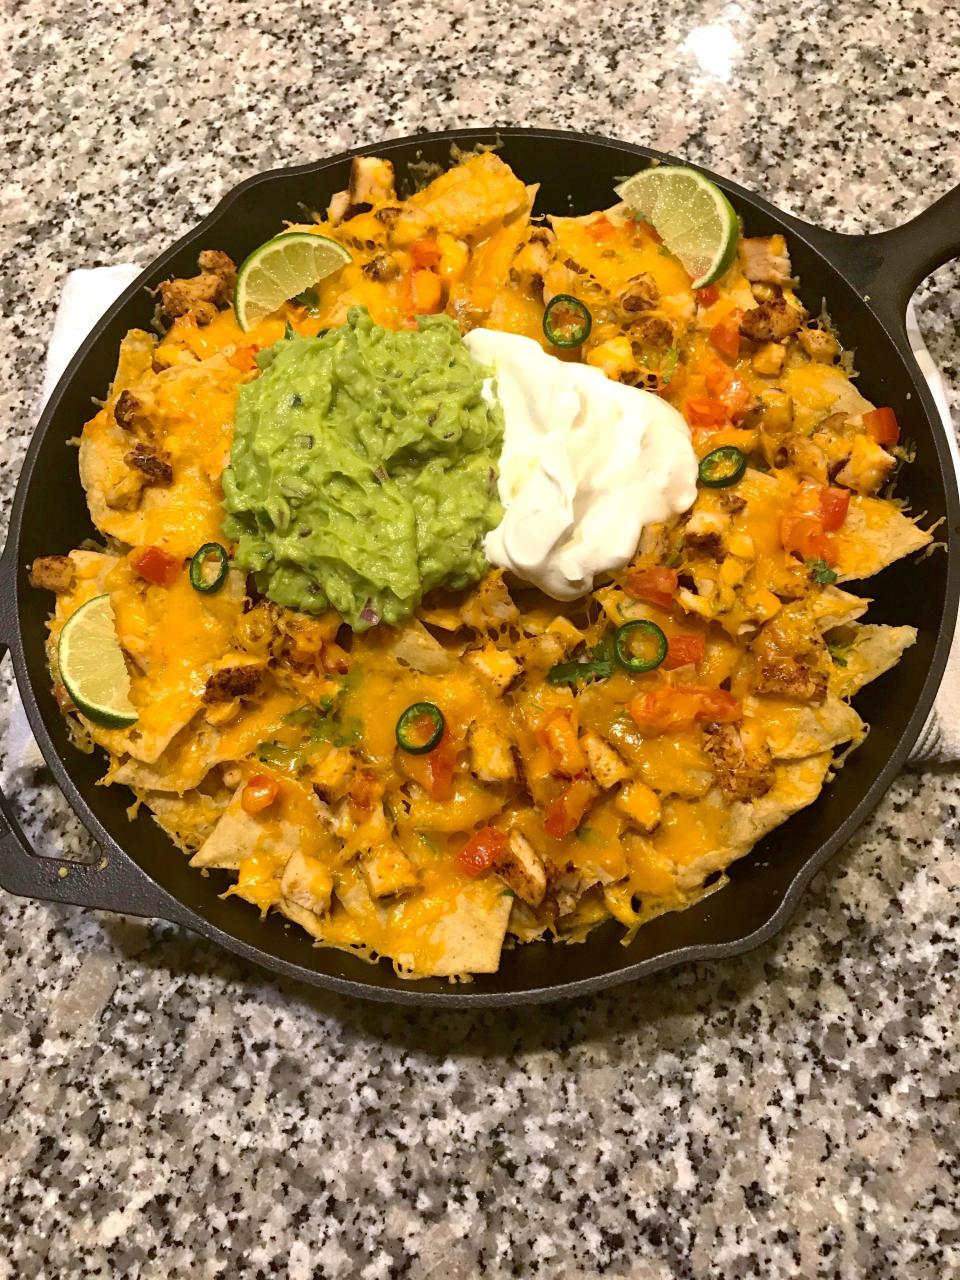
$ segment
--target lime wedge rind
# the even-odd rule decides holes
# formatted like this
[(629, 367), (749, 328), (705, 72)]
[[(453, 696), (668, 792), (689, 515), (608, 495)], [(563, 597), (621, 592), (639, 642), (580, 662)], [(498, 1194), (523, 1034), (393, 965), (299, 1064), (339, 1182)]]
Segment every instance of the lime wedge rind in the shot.
[(662, 238), (667, 249), (677, 257), (691, 276), (693, 288), (702, 288), (721, 277), (732, 263), (736, 252), (739, 226), (735, 211), (719, 188), (697, 171), (683, 166), (656, 166), (641, 171), (620, 183), (614, 190), (635, 214), (651, 224)]
[(110, 596), (104, 593), (86, 602), (69, 617), (61, 631), (58, 644), (57, 663), (61, 680), (77, 709), (91, 720), (106, 727), (126, 727), (137, 721), (138, 714), (130, 699), (130, 679), (117, 633)]
[(280, 234), (257, 248), (244, 260), (238, 272), (235, 300), (236, 315), (241, 329), (248, 330), (273, 313), (285, 302), (338, 271), (352, 259), (349, 250), (327, 237), (307, 231), (288, 231)]

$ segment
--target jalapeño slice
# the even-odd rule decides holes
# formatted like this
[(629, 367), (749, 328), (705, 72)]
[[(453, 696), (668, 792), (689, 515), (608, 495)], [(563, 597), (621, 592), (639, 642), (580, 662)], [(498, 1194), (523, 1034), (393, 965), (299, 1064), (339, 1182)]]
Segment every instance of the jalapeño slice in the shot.
[(444, 732), (445, 722), (442, 712), (435, 704), (428, 702), (417, 702), (408, 707), (399, 717), (396, 727), (396, 738), (399, 748), (411, 754), (424, 754), (436, 747)]
[(651, 621), (642, 619), (628, 622), (617, 629), (614, 638), (614, 650), (618, 663), (629, 671), (640, 673), (650, 671), (660, 666), (667, 655), (668, 644), (666, 636), (660, 627)]
[(698, 473), (700, 482), (707, 487), (714, 488), (727, 487), (737, 482), (744, 474), (747, 464), (747, 455), (735, 446), (721, 446), (704, 456), (699, 465)]
[(592, 327), (592, 316), (586, 305), (571, 295), (565, 294), (557, 294), (549, 302), (543, 315), (543, 329), (546, 336), (553, 345), (563, 348), (573, 348), (581, 345), (589, 335)]
[[(213, 542), (202, 545), (191, 559), (189, 574), (191, 585), (197, 591), (203, 593), (214, 593), (222, 587), (228, 573), (228, 553), (221, 544)], [(213, 575), (208, 577), (207, 570), (208, 563), (213, 567)]]

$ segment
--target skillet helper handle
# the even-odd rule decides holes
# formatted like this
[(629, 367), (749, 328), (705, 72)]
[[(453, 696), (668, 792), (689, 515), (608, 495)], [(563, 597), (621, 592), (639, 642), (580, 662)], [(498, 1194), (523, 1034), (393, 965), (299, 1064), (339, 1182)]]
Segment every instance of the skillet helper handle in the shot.
[[(41, 857), (34, 852), (5, 794), (0, 788), (0, 887), (14, 895), (111, 911), (135, 916), (164, 919), (173, 923), (181, 922), (178, 904), (152, 881), (129, 859), (123, 856), (103, 857), (99, 863), (90, 865), (56, 857)], [(7, 646), (0, 640), (0, 661), (7, 654)]]
[(816, 229), (813, 238), (859, 290), (890, 332), (903, 334), (905, 312), (912, 296), (919, 284), (937, 268), (960, 256), (960, 186), (957, 186), (910, 221), (888, 231), (867, 235), (846, 235)]

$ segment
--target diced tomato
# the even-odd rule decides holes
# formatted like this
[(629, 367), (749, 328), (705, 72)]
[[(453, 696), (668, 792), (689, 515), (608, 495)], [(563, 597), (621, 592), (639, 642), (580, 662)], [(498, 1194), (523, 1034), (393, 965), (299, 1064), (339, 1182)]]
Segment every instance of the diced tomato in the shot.
[(710, 307), (719, 299), (719, 291), (715, 285), (709, 285), (695, 291), (696, 300), (699, 307)]
[(716, 430), (730, 423), (731, 417), (727, 406), (722, 400), (704, 397), (690, 397), (683, 403), (683, 415), (690, 426), (706, 430)]
[(575, 780), (569, 784), (557, 798), (548, 807), (544, 822), (544, 831), (554, 839), (563, 839), (579, 826), (584, 814), (597, 793), (597, 789), (592, 783), (585, 780)]
[(453, 778), (457, 757), (457, 748), (450, 734), (449, 730), (445, 728), (439, 743), (426, 757), (430, 777), (429, 789), (431, 797), (436, 800), (445, 800), (450, 798), (453, 793)]
[(801, 513), (784, 515), (780, 520), (780, 538), (785, 551), (798, 555), (804, 559), (821, 559), (832, 565), (837, 561), (833, 541), (825, 531), (823, 519), (818, 516)]
[(143, 579), (155, 585), (169, 587), (176, 579), (182, 568), (182, 561), (156, 546), (148, 546), (132, 552), (130, 560), (134, 571)]
[(410, 309), (414, 314), (429, 314), (437, 311), (441, 302), (442, 292), (442, 286), (439, 276), (429, 269), (416, 269), (411, 272), (409, 279)]
[(851, 494), (848, 490), (832, 487), (821, 489), (819, 502), (822, 523), (825, 531), (829, 533), (839, 530), (845, 522), (849, 510)]
[(241, 797), (241, 804), (243, 809), (248, 815), (253, 816), (262, 812), (274, 804), (280, 794), (280, 785), (278, 781), (264, 774), (256, 774), (249, 779), (244, 788)]
[(894, 409), (887, 407), (881, 407), (863, 415), (863, 425), (875, 442), (883, 446), (892, 446), (898, 443), (900, 436), (900, 430)]
[(692, 726), (697, 723), (732, 722), (743, 718), (740, 700), (722, 689), (699, 685), (662, 686), (636, 697), (628, 705), (629, 713), (639, 728), (647, 733), (656, 734)]
[(656, 566), (654, 567), (630, 569), (625, 576), (624, 583), (627, 593), (633, 598), (645, 601), (668, 610), (673, 604), (678, 584), (677, 570)]
[(607, 238), (617, 230), (614, 225), (603, 213), (586, 227), (587, 234), (593, 239), (599, 241)]
[(726, 409), (728, 417), (734, 420), (740, 417), (752, 399), (752, 394), (745, 382), (741, 379), (727, 366), (715, 361), (708, 369), (705, 376), (706, 387), (711, 396), (722, 402)]
[(679, 634), (668, 637), (668, 648), (666, 657), (663, 664), (664, 669), (671, 670), (685, 665), (698, 663), (703, 659), (705, 650), (705, 639), (703, 635), (693, 634)]
[(242, 345), (237, 347), (228, 358), (228, 363), (242, 373), (251, 372), (256, 366), (256, 357), (258, 350), (257, 345)]
[(711, 328), (709, 336), (712, 344), (720, 353), (732, 359), (736, 359), (739, 355), (740, 347), (740, 332), (739, 323), (741, 312), (736, 308)]
[(473, 878), (479, 877), (490, 871), (506, 851), (508, 844), (508, 838), (503, 832), (488, 826), (480, 829), (472, 835), (456, 856), (455, 860), (460, 869), (467, 875)]
[(414, 265), (418, 268), (435, 268), (441, 261), (441, 251), (438, 243), (433, 237), (425, 237), (414, 242), (411, 247), (411, 253)]

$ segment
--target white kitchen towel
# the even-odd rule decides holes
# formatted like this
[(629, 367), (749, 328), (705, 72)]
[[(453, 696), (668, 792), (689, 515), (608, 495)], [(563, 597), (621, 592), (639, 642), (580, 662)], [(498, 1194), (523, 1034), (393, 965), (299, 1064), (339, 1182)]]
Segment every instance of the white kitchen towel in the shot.
[[(139, 272), (140, 268), (131, 264), (118, 264), (114, 266), (75, 270), (68, 274), (47, 353), (42, 399), (44, 404), (73, 355), (94, 324)], [(932, 714), (910, 757), (911, 763), (960, 760), (960, 623), (954, 620), (957, 628), (946, 674)], [(912, 305), (908, 310), (907, 327), (912, 347), (941, 415), (956, 467), (960, 473), (960, 462), (944, 383), (924, 343)], [(10, 715), (6, 747), (6, 768), (28, 767), (41, 764), (42, 760), (27, 723), (19, 698), (15, 696)]]

